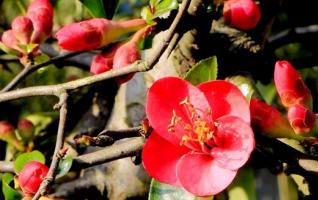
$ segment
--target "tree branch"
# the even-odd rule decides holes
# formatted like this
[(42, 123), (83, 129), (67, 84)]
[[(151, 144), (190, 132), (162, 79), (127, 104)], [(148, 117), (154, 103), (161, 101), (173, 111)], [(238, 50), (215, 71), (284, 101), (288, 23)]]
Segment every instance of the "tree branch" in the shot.
[(70, 52), (72, 53), (68, 53), (58, 56), (55, 57), (46, 62), (41, 63), (36, 65), (29, 66), (25, 66), (22, 71), (19, 72), (11, 81), (11, 82), (6, 85), (0, 92), (0, 94), (4, 92), (6, 92), (12, 89), (13, 88), (23, 80), (30, 74), (35, 71), (41, 68), (50, 64), (52, 64), (73, 56), (80, 54), (84, 52)]
[(43, 195), (47, 192), (49, 185), (54, 181), (56, 173), (57, 167), (58, 169), (58, 164), (61, 157), (59, 154), (61, 149), (63, 148), (64, 131), (66, 122), (67, 108), (67, 94), (66, 92), (62, 94), (61, 94), (59, 103), (57, 104), (60, 108), (60, 115), (58, 131), (56, 141), (56, 143), (52, 160), (49, 170), (47, 175), (41, 184), (40, 187), (37, 192), (34, 196), (32, 200), (37, 200)]

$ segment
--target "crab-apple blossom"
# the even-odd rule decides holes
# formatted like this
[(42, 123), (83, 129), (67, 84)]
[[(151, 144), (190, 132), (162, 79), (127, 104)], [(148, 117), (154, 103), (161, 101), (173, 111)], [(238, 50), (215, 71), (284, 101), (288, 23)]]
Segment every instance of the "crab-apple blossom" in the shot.
[(146, 25), (146, 21), (142, 19), (135, 19), (124, 21), (117, 21), (109, 20), (101, 18), (95, 18), (88, 20), (71, 24), (63, 27), (56, 33), (56, 37), (58, 41), (59, 46), (65, 50), (76, 51), (90, 50), (102, 47), (107, 45), (117, 39), (124, 34), (138, 30)]
[(151, 87), (148, 92), (146, 104), (146, 113), (153, 131), (144, 146), (142, 156), (144, 166), (147, 172), (154, 178), (159, 181), (177, 186), (181, 186), (195, 195), (200, 196), (205, 196), (217, 194), (226, 188), (232, 181), (237, 173), (237, 170), (247, 162), (254, 147), (254, 141), (253, 132), (250, 126), (250, 115), (249, 106), (245, 98), (236, 86), (226, 81), (212, 81), (203, 83), (196, 87), (184, 80), (172, 77), (167, 77), (156, 81)]
[(301, 139), (303, 138), (298, 136), (300, 135), (295, 134), (293, 129), (289, 123), (288, 119), (281, 113), (275, 108), (269, 105), (261, 100), (254, 98), (252, 98), (250, 102), (251, 122), (252, 125), (254, 129), (267, 136), (277, 138), (285, 138)]
[(298, 104), (302, 105), (310, 109), (312, 108), (312, 96), (310, 91), (302, 79), (301, 76), (294, 68), (289, 62), (284, 60), (285, 61), (277, 61), (275, 65), (274, 78), (275, 85), (280, 98), (283, 105), (288, 108)]
[(23, 192), (27, 194), (35, 194), (39, 188), (42, 182), (46, 176), (49, 170), (47, 166), (39, 162), (35, 161), (30, 161), (25, 165), (20, 173), (19, 172), (18, 178), (19, 184)]
[(18, 41), (15, 36), (13, 30), (10, 29), (10, 30), (5, 31), (2, 35), (1, 39), (2, 47), (3, 50), (9, 53), (19, 54), (24, 52), (18, 45)]
[(309, 134), (315, 125), (316, 121), (316, 117), (315, 113), (314, 113), (305, 107), (301, 105), (294, 105), (288, 109), (288, 113), (287, 116), (290, 123), (296, 134), (306, 135)]
[(261, 13), (259, 8), (257, 4), (252, 0), (225, 0), (224, 3), (223, 14), (225, 22), (236, 28), (238, 28), (244, 30), (249, 30), (255, 28), (259, 21), (261, 17)]

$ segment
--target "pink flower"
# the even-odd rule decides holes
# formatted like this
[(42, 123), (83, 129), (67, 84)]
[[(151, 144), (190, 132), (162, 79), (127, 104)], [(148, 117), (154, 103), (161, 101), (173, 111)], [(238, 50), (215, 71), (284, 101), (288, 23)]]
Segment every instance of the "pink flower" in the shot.
[(200, 84), (197, 88), (184, 80), (172, 77), (168, 77), (156, 81), (148, 91), (146, 106), (146, 111), (150, 124), (154, 130), (144, 146), (142, 155), (144, 167), (149, 174), (159, 181), (177, 186), (181, 186), (190, 192), (198, 196), (207, 196), (216, 194), (222, 191), (231, 183), (240, 167), (246, 163), (254, 147), (254, 141), (253, 132), (250, 126), (250, 117), (249, 106), (245, 98), (237, 87), (230, 83), (225, 81), (212, 81)]
[(316, 117), (315, 113), (311, 112), (310, 110), (305, 107), (301, 105), (294, 105), (288, 109), (288, 119), (291, 125), (295, 132), (295, 133), (304, 135), (310, 133), (310, 132), (313, 128), (315, 125), (316, 121)]
[(25, 51), (18, 46), (18, 41), (15, 36), (13, 30), (11, 30), (11, 29), (6, 31), (2, 34), (1, 41), (6, 49), (3, 49), (7, 52), (13, 51), (13, 52), (17, 54), (22, 53)]
[(29, 194), (35, 194), (39, 188), (41, 186), (40, 185), (46, 176), (49, 170), (47, 166), (39, 162), (35, 161), (29, 161), (24, 167), (20, 173), (18, 177), (18, 179), (20, 186), (24, 193)]
[(308, 108), (312, 109), (312, 98), (310, 90), (307, 87), (303, 81), (300, 75), (288, 61), (277, 61), (275, 66), (274, 77), (275, 85), (283, 105), (288, 108), (298, 104), (303, 105)]
[(293, 129), (289, 123), (287, 118), (280, 113), (277, 109), (256, 98), (252, 98), (250, 102), (250, 106), (251, 118), (253, 128), (269, 137), (280, 138), (282, 137), (298, 139), (299, 137), (295, 134)]
[(59, 30), (56, 35), (57, 40), (60, 47), (67, 50), (76, 51), (90, 50), (102, 47), (107, 45), (117, 39), (124, 34), (130, 32), (135, 31), (141, 28), (146, 25), (146, 21), (142, 19), (136, 19), (125, 21), (114, 21), (100, 18), (96, 18), (76, 23), (74, 23), (64, 27)]
[(225, 22), (230, 24), (234, 27), (244, 30), (246, 30), (253, 29), (258, 23), (261, 17), (261, 13), (259, 8), (253, 0), (226, 0), (224, 3), (223, 14)]

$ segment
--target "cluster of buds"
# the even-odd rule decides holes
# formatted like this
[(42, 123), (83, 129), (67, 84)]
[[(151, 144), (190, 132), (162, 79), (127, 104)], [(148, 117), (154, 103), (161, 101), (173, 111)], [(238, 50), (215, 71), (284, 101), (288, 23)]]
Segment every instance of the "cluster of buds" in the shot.
[(13, 20), (11, 25), (11, 29), (4, 32), (1, 39), (0, 46), (5, 52), (17, 55), (21, 57), (36, 53), (38, 48), (38, 44), (42, 43), (45, 40), (50, 36), (52, 30), (53, 24), (53, 8), (49, 0), (33, 0), (28, 8), (25, 16), (18, 16)]
[(47, 166), (39, 162), (35, 161), (30, 161), (25, 165), (20, 173), (19, 172), (18, 179), (19, 185), (21, 188), (23, 192), (26, 197), (29, 197), (36, 193), (40, 186), (42, 182), (45, 178), (49, 170)]
[[(141, 29), (135, 33), (129, 41), (116, 44), (110, 49), (95, 56), (92, 62), (90, 71), (94, 74), (102, 73), (111, 69), (118, 69), (126, 66), (133, 63), (140, 58), (140, 52), (138, 47), (140, 42), (151, 32), (152, 28), (150, 25)], [(126, 82), (132, 78), (133, 74), (129, 74), (122, 77), (115, 78), (118, 83), (122, 83)]]
[(288, 61), (278, 61), (275, 66), (274, 79), (275, 85), (282, 104), (287, 110), (287, 118), (275, 108), (258, 99), (251, 99), (250, 108), (253, 126), (262, 132), (263, 132), (272, 137), (284, 137), (296, 139), (301, 139), (305, 136), (309, 136), (316, 123), (316, 115), (312, 111), (312, 97), (310, 91), (305, 84), (300, 75)]
[(18, 123), (16, 130), (15, 128), (10, 122), (6, 121), (0, 121), (0, 140), (2, 140), (14, 146), (17, 150), (21, 151), (25, 151), (26, 149), (25, 145), (23, 144), (31, 144), (34, 138), (34, 133), (35, 128), (32, 122), (26, 119), (21, 119)]
[(252, 29), (256, 27), (261, 17), (261, 13), (259, 8), (257, 4), (256, 4), (254, 0), (225, 0), (224, 4), (223, 13), (224, 18), (225, 22), (236, 28), (244, 30), (248, 30)]

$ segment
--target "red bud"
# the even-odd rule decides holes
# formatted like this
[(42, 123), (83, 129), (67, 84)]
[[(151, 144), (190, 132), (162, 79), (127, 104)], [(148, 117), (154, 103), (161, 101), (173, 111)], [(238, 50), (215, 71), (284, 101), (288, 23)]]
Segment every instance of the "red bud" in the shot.
[(7, 121), (0, 121), (0, 140), (2, 140), (12, 145), (17, 149), (20, 151), (24, 151), (25, 148), (20, 141), (19, 142), (15, 135), (15, 130), (12, 124)]
[(19, 43), (24, 44), (28, 44), (30, 41), (31, 35), (33, 31), (33, 26), (32, 21), (27, 17), (23, 16), (19, 16), (15, 18), (12, 23), (12, 29), (15, 36), (19, 42)]
[(39, 162), (35, 161), (30, 161), (30, 162), (26, 164), (20, 173), (18, 177), (18, 179), (20, 186), (24, 193), (29, 194), (35, 194), (39, 188), (41, 186), (40, 185), (46, 176), (49, 170), (47, 166)]
[(96, 49), (109, 44), (120, 37), (122, 35), (129, 32), (137, 30), (146, 25), (145, 20), (137, 19), (119, 22), (98, 18), (94, 19), (88, 20), (77, 23), (74, 23), (64, 27), (57, 32), (56, 36), (59, 45), (64, 49), (74, 51), (79, 51)]
[(254, 128), (258, 129), (259, 132), (263, 133), (267, 136), (277, 138), (285, 137), (288, 138), (301, 139), (294, 132), (288, 121), (286, 117), (285, 117), (275, 108), (258, 99), (253, 98), (250, 102), (251, 121)]
[(315, 125), (316, 121), (316, 115), (308, 109), (301, 105), (295, 105), (291, 107), (290, 107), (288, 111), (288, 119), (295, 132), (298, 134), (308, 134), (312, 130)]
[(33, 0), (29, 7), (28, 8), (27, 15), (31, 20), (33, 24), (34, 28), (34, 31), (31, 38), (31, 42), (36, 43), (40, 43), (42, 42), (50, 36), (52, 30), (53, 24), (53, 8), (49, 0)]
[(23, 140), (28, 141), (32, 141), (34, 137), (34, 126), (32, 122), (27, 119), (22, 119), (18, 122), (18, 126), (17, 129), (19, 134)]
[(261, 17), (261, 13), (259, 8), (253, 0), (227, 0), (224, 2), (224, 6), (223, 13), (225, 22), (230, 24), (234, 27), (244, 30), (246, 30), (253, 29), (258, 23)]
[(275, 65), (274, 78), (276, 88), (279, 95), (283, 104), (285, 107), (289, 107), (293, 106), (297, 104), (303, 105), (308, 108), (312, 109), (312, 98), (310, 90), (307, 87), (303, 81), (300, 75), (288, 61), (277, 61)]

